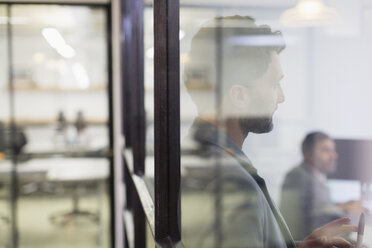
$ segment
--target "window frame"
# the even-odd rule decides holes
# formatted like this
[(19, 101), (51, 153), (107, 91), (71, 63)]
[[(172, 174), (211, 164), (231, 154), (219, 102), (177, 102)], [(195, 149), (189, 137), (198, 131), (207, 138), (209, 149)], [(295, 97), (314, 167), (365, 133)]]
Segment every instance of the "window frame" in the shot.
[(144, 179), (146, 120), (144, 104), (144, 9), (145, 5), (143, 1), (128, 0), (122, 2), (122, 30), (124, 37), (122, 44), (123, 53), (122, 57), (123, 87), (123, 126), (125, 141), (125, 146), (123, 150), (125, 195), (124, 218), (126, 234), (126, 246), (139, 248), (146, 247), (146, 219), (157, 247), (183, 247), (181, 240), (181, 234), (180, 149), (180, 75), (179, 34), (179, 0), (174, 1), (168, 0), (155, 0), (153, 5), (154, 11), (154, 123), (155, 140), (154, 145), (155, 170), (154, 183), (154, 201)]

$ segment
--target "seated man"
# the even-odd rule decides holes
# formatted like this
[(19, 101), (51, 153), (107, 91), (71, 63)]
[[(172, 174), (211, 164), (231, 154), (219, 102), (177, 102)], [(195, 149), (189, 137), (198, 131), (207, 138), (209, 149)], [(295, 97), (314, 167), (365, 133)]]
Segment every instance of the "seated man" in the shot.
[(307, 236), (313, 230), (318, 227), (338, 218), (353, 215), (358, 216), (363, 211), (360, 201), (354, 201), (336, 205), (331, 201), (326, 176), (336, 169), (337, 154), (334, 141), (326, 134), (321, 132), (312, 132), (307, 135), (302, 144), (302, 150), (304, 159), (302, 163), (288, 172), (285, 178), (282, 189), (280, 209), (295, 239), (300, 240)]

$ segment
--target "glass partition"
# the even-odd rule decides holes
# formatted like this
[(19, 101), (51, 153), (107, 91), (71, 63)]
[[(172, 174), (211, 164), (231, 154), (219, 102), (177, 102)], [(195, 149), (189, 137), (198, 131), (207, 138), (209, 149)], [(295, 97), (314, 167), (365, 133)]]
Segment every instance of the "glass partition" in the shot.
[[(369, 154), (370, 150), (369, 142), (372, 138), (371, 119), (368, 110), (371, 103), (370, 93), (371, 89), (369, 67), (372, 17), (371, 4), (367, 1), (322, 1), (300, 0), (297, 4), (286, 1), (231, 1), (227, 3), (219, 1), (205, 1), (201, 3), (185, 0), (181, 0), (180, 17), (181, 100), (182, 176), (182, 239), (185, 247), (282, 247), (294, 245), (293, 240), (302, 240), (316, 228), (341, 217), (351, 217), (351, 224), (358, 224), (359, 215), (364, 211), (367, 216), (371, 206)], [(356, 242), (356, 233), (346, 233), (343, 237), (352, 243)], [(341, 147), (345, 140), (356, 141), (357, 145)], [(371, 224), (367, 219), (366, 233), (372, 233)], [(365, 238), (365, 245), (372, 245), (372, 240)], [(361, 154), (358, 159), (344, 159)], [(338, 156), (342, 152), (351, 156)], [(362, 171), (351, 175), (352, 170)], [(355, 154), (355, 149), (364, 151)]]
[[(16, 4), (10, 6), (10, 19), (12, 50), (12, 86), (14, 90), (14, 106), (15, 126), (14, 135), (15, 145), (13, 149), (17, 157), (17, 200), (18, 247), (95, 247), (110, 247), (110, 194), (108, 185), (109, 175), (109, 136), (108, 63), (107, 11), (105, 7), (96, 6), (92, 7), (84, 6)], [(9, 100), (1, 96), (1, 101), (7, 103), (1, 107), (2, 118)], [(8, 68), (1, 75), (1, 85), (6, 77)]]
[(8, 5), (0, 5), (0, 52), (1, 56), (0, 65), (0, 139), (0, 233), (3, 233), (0, 237), (0, 247), (12, 247), (13, 233), (15, 223), (14, 222), (14, 191), (12, 191), (13, 182), (12, 171), (14, 169), (13, 156), (10, 144), (10, 130), (11, 116), (10, 112), (11, 104), (9, 86), (9, 54), (8, 47), (9, 43), (8, 34), (8, 13), (7, 15)]

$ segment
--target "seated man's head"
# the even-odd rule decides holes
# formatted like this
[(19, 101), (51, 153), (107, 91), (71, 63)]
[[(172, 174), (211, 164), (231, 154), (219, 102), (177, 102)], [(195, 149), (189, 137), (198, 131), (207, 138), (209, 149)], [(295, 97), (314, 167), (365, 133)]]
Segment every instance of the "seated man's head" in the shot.
[(305, 162), (309, 166), (316, 169), (322, 173), (327, 174), (332, 172), (336, 169), (337, 155), (335, 143), (327, 134), (320, 132), (312, 132), (307, 135), (304, 140), (302, 144), (302, 150)]
[(272, 131), (272, 116), (276, 109), (278, 104), (284, 101), (284, 97), (280, 83), (283, 75), (279, 61), (278, 55), (285, 47), (281, 32), (273, 32), (269, 26), (265, 25), (259, 26), (255, 24), (255, 20), (249, 17), (233, 16), (229, 17), (217, 18), (205, 24), (194, 37), (192, 41), (189, 61), (185, 66), (184, 80), (189, 92), (198, 109), (199, 115), (211, 118), (219, 118), (223, 120), (238, 119), (242, 133), (254, 132), (261, 133)]

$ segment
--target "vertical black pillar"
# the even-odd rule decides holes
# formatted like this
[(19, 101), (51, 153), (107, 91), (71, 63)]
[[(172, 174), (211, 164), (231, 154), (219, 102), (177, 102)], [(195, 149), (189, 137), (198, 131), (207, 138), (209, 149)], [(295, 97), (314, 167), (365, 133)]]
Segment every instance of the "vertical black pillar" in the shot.
[(155, 74), (155, 239), (160, 244), (174, 243), (180, 241), (181, 237), (180, 210), (180, 87), (180, 78), (179, 41), (179, 0), (155, 0), (154, 5), (154, 43), (155, 52), (154, 56)]

